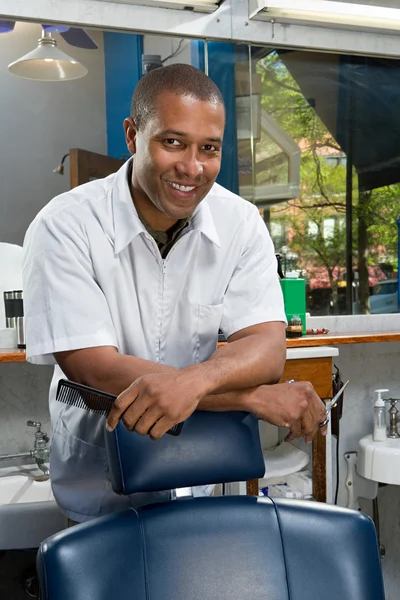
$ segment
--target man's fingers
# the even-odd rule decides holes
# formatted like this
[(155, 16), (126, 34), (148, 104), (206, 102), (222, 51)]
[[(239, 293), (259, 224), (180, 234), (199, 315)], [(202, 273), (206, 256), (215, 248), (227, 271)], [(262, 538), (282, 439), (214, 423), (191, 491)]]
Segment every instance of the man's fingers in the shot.
[(152, 428), (149, 433), (150, 438), (154, 440), (160, 439), (167, 431), (173, 427), (176, 423), (170, 420), (165, 417), (161, 417), (157, 422)]
[(301, 423), (302, 435), (304, 436), (306, 443), (310, 443), (312, 440), (318, 427), (318, 423), (316, 423), (309, 409), (306, 410), (302, 418)]
[(151, 407), (151, 399), (147, 395), (143, 394), (139, 394), (136, 398), (134, 402), (128, 407), (124, 413), (121, 418), (126, 428), (131, 431), (135, 429), (139, 422), (145, 414)]
[[(148, 435), (152, 428), (162, 416), (162, 414), (160, 410), (154, 407), (150, 407), (137, 421), (130, 429), (134, 429), (138, 434), (143, 435)], [(128, 416), (129, 411), (128, 409), (127, 416)], [(125, 416), (124, 421), (125, 423)]]
[(326, 417), (326, 408), (323, 402), (316, 393), (314, 389), (312, 398), (309, 402), (311, 412), (315, 420), (318, 424), (323, 421)]
[(319, 430), (323, 436), (326, 436), (328, 432), (328, 424), (325, 425), (325, 426), (319, 429)]
[(301, 422), (297, 421), (292, 423), (289, 434), (286, 436), (285, 441), (290, 441), (297, 438), (302, 437), (303, 433), (302, 435)]
[[(108, 415), (107, 420), (106, 427), (108, 431), (112, 431), (115, 428), (122, 416), (129, 407), (137, 398), (139, 393), (139, 389), (135, 381), (133, 384), (118, 396), (113, 405)], [(138, 418), (141, 416), (139, 414)]]

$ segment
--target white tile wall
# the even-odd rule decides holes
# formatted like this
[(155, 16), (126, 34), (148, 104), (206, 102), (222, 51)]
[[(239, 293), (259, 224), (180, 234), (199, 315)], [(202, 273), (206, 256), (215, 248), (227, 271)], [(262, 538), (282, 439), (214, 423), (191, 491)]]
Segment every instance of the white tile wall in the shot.
[(26, 426), (26, 420), (33, 420), (40, 421), (43, 425), (43, 430), (50, 434), (50, 422), (48, 406), (48, 391), (52, 374), (53, 368), (33, 366), (28, 363), (0, 363), (0, 454), (20, 452), (32, 449), (35, 429)]
[[(346, 451), (358, 450), (358, 440), (372, 431), (373, 419), (373, 390), (381, 387), (389, 388), (391, 397), (400, 398), (400, 342), (347, 345), (340, 346), (339, 356), (333, 360), (342, 371), (344, 379), (350, 379), (350, 384), (346, 390), (343, 416), (341, 421), (340, 462), (340, 479), (339, 504), (346, 505), (347, 495), (344, 486), (346, 467), (343, 455)], [(381, 541), (386, 549), (386, 555), (382, 562), (387, 600), (399, 600), (400, 580), (400, 486), (388, 486), (379, 489), (378, 498), (380, 515)], [(372, 502), (366, 501), (361, 505), (365, 511), (372, 514)]]

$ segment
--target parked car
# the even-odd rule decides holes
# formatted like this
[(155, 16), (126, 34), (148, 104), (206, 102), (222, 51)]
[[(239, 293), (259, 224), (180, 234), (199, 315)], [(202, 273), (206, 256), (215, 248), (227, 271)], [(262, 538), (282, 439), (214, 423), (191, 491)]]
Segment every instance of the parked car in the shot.
[(370, 301), (370, 308), (371, 314), (395, 313), (399, 312), (398, 299), (398, 279), (390, 279), (388, 280), (384, 280), (373, 286), (371, 290)]

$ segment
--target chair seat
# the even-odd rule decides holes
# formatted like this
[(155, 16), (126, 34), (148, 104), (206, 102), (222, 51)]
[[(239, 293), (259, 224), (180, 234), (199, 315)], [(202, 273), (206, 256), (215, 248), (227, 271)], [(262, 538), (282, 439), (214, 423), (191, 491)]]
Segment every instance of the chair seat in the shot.
[(183, 499), (126, 511), (87, 522), (55, 535), (44, 542), (38, 552), (37, 565), (43, 600), (195, 600), (383, 600), (384, 596), (378, 548), (374, 524), (365, 514), (317, 503), (239, 496)]

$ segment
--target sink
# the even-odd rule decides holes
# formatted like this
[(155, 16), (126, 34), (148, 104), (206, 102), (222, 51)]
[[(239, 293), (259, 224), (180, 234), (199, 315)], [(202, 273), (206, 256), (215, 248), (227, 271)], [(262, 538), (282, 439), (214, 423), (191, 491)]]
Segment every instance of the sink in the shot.
[(359, 443), (359, 449), (357, 465), (357, 470), (359, 474), (368, 479), (378, 482), (389, 484), (400, 485), (400, 438), (394, 439), (389, 438), (381, 442), (374, 442), (371, 434), (361, 439)]
[(66, 520), (60, 511), (54, 499), (49, 480), (45, 480), (42, 472), (34, 465), (26, 465), (0, 468), (0, 550), (36, 548), (44, 539), (65, 528)]
[(34, 502), (49, 502), (54, 501), (54, 499), (49, 481), (40, 481), (24, 475), (11, 475), (11, 476), (0, 478), (0, 505), (15, 504), (20, 504)]

